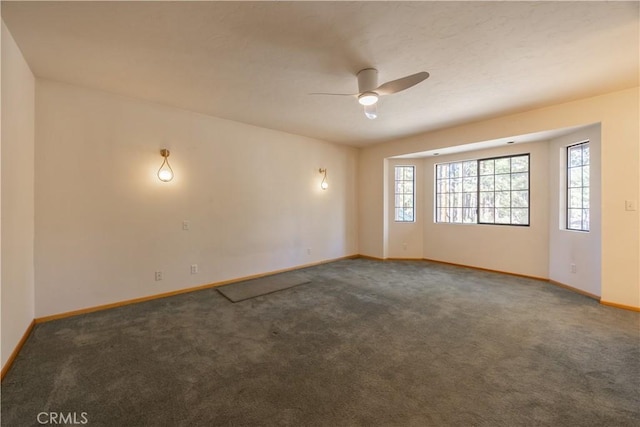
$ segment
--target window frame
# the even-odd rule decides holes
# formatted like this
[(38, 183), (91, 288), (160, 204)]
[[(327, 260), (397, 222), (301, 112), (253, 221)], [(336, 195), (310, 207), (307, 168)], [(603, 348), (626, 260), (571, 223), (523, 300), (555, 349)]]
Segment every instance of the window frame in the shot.
[[(519, 154), (512, 154), (483, 158), (437, 163), (435, 164), (434, 173), (434, 190), (434, 208), (434, 223), (439, 224), (474, 225), (487, 225), (506, 226), (527, 227), (531, 227), (531, 157), (530, 153), (521, 153)], [(480, 211), (481, 205), (480, 189), (481, 185), (481, 170), (480, 166), (481, 162), (508, 158), (510, 159), (519, 157), (527, 157), (527, 207), (527, 224), (507, 223), (481, 221)], [(439, 195), (444, 194), (450, 194), (449, 192), (445, 193), (439, 193), (438, 184), (438, 166), (456, 163), (464, 164), (466, 162), (476, 162), (476, 174), (477, 184), (475, 193), (476, 195), (476, 207), (475, 222), (464, 222), (464, 218), (461, 222), (438, 221), (439, 208)], [(483, 175), (486, 176), (496, 176), (495, 172), (491, 175)], [(508, 192), (516, 191), (510, 188)], [(515, 173), (510, 170), (509, 175)], [(510, 206), (509, 209), (515, 209)], [(463, 174), (460, 178), (463, 179)], [(495, 188), (493, 191), (495, 195)]]
[[(464, 192), (464, 180), (474, 176), (465, 176), (464, 167), (464, 163), (475, 163), (476, 167), (476, 173), (475, 178), (478, 179), (477, 170), (477, 159), (472, 160), (462, 160), (436, 164), (434, 172), (435, 174), (434, 180), (435, 184), (435, 188), (434, 195), (435, 199), (434, 203), (435, 209), (435, 223), (452, 224), (477, 224), (478, 206), (477, 207), (478, 183), (476, 181), (475, 189), (472, 194), (476, 194), (475, 207), (475, 222), (464, 222), (465, 213), (465, 209), (474, 209), (474, 207), (465, 207), (465, 195), (471, 192)], [(439, 181), (443, 181), (446, 179), (448, 182), (447, 187), (450, 187), (451, 183), (451, 179), (457, 179), (454, 177), (448, 176), (445, 178), (438, 178), (438, 165), (450, 165), (452, 164), (459, 164), (461, 169), (459, 178), (460, 180), (461, 191), (457, 192), (448, 191), (445, 193), (439, 193), (438, 186)], [(461, 209), (461, 221), (438, 221), (439, 213), (440, 215), (442, 209)], [(460, 206), (448, 206), (444, 208), (440, 206), (439, 202), (440, 202), (438, 195), (445, 195), (449, 196), (456, 193), (460, 194)]]
[[(575, 232), (590, 233), (590, 228), (591, 212), (590, 206), (591, 186), (590, 173), (589, 174), (589, 180), (586, 186), (584, 184), (584, 175), (581, 176), (581, 187), (570, 187), (571, 175), (570, 170), (578, 167), (583, 168), (585, 165), (582, 160), (582, 152), (581, 155), (581, 165), (572, 167), (570, 165), (571, 159), (570, 154), (570, 150), (579, 146), (587, 146), (589, 149), (589, 162), (587, 165), (591, 172), (591, 153), (590, 140), (585, 140), (580, 142), (568, 145), (565, 148), (565, 202), (564, 206), (565, 224), (565, 230)], [(589, 188), (589, 205), (586, 209), (589, 216), (587, 229), (570, 228), (570, 210), (579, 208), (570, 208), (570, 189), (577, 188), (582, 189), (581, 200), (582, 207), (579, 209), (584, 212), (584, 189)], [(581, 227), (584, 223), (584, 220), (581, 220)]]
[[(394, 187), (393, 191), (394, 197), (394, 223), (416, 223), (416, 169), (415, 165), (394, 165)], [(401, 206), (397, 206), (398, 195), (404, 200), (404, 196), (411, 195), (412, 199), (412, 206), (410, 206), (412, 213), (412, 220), (403, 219), (399, 219), (397, 214), (399, 210), (409, 209), (403, 205)], [(410, 194), (405, 192), (399, 193), (397, 192), (399, 182), (412, 182), (412, 190)], [(411, 168), (412, 172), (412, 180), (404, 179), (405, 174), (404, 168)], [(397, 179), (398, 174), (397, 172), (398, 168), (403, 168), (402, 179)]]
[[(480, 159), (477, 159), (478, 163), (478, 188), (477, 192), (478, 196), (478, 202), (477, 225), (489, 225), (510, 226), (529, 227), (531, 222), (531, 176), (530, 178), (531, 164), (530, 153), (523, 153), (525, 154), (506, 155)], [(500, 223), (494, 222), (485, 222), (480, 220), (481, 217), (480, 212), (481, 207), (480, 186), (481, 178), (480, 169), (480, 162), (482, 161), (495, 160), (507, 158), (511, 159), (517, 157), (527, 157), (527, 208), (527, 224), (516, 224), (511, 222), (507, 223)], [(510, 170), (509, 175), (514, 174)], [(494, 170), (493, 176), (497, 175)], [(509, 192), (515, 191), (510, 188)], [(514, 209), (510, 205), (509, 209)], [(494, 193), (496, 192), (494, 188)]]

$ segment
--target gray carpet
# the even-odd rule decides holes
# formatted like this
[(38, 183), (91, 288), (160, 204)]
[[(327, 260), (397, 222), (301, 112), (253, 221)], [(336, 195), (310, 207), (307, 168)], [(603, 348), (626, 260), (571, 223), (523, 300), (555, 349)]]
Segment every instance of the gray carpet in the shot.
[(311, 282), (307, 277), (299, 273), (293, 272), (288, 272), (235, 283), (216, 288), (219, 292), (232, 302), (238, 302), (286, 289)]
[(303, 270), (313, 283), (233, 304), (211, 289), (37, 325), (2, 385), (2, 426), (38, 425), (35, 417), (41, 411), (86, 412), (89, 426), (638, 426), (640, 422), (640, 314), (600, 305), (596, 301), (543, 282), (427, 262), (382, 262), (360, 259), (340, 261)]

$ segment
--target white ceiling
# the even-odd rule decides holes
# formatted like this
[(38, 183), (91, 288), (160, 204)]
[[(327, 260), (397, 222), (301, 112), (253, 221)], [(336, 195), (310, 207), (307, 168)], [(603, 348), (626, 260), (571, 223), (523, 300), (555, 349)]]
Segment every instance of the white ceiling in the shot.
[[(2, 16), (36, 76), (150, 100), (232, 120), (355, 146), (361, 146), (463, 123), (637, 86), (639, 78), (639, 2), (166, 2), (2, 2)], [(371, 66), (378, 68), (381, 83), (420, 71), (428, 71), (432, 76), (412, 89), (380, 99), (378, 120), (367, 120), (354, 97), (310, 96), (311, 92), (357, 92), (356, 71)]]

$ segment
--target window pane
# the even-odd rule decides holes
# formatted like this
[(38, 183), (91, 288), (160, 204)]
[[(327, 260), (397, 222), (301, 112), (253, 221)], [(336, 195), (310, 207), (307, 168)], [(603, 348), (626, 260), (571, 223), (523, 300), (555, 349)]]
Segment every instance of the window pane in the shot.
[(495, 178), (495, 189), (496, 191), (505, 190), (509, 190), (510, 188), (510, 177), (512, 177), (508, 174), (504, 174), (502, 175), (496, 175)]
[(587, 143), (585, 144), (583, 144), (582, 159), (582, 164), (585, 165), (589, 165), (590, 163), (590, 157), (589, 144)]
[(462, 190), (462, 179), (460, 178), (455, 178), (450, 180), (450, 191), (453, 192), (461, 192)]
[(454, 207), (462, 207), (462, 200), (461, 193), (451, 193), (450, 200), (451, 206)]
[(586, 231), (590, 230), (590, 220), (589, 209), (583, 209), (582, 214), (582, 230)]
[(413, 181), (404, 181), (404, 185), (403, 186), (405, 195), (406, 194), (413, 194)]
[(517, 157), (513, 157), (511, 160), (511, 171), (512, 173), (523, 172), (527, 172), (529, 168), (528, 161), (528, 156), (521, 156)]
[(568, 206), (571, 208), (582, 208), (582, 189), (580, 188), (576, 188), (572, 189), (568, 189)]
[(480, 211), (480, 222), (493, 223), (494, 221), (494, 209), (492, 208), (481, 208)]
[(590, 182), (590, 169), (588, 165), (582, 167), (582, 185), (588, 187)]
[(522, 209), (514, 208), (516, 209), (511, 209), (511, 223), (514, 224), (528, 224), (528, 209)]
[(408, 168), (404, 168), (404, 179), (407, 180), (413, 181), (414, 175), (413, 177), (414, 172), (413, 167), (406, 167)]
[(448, 173), (448, 165), (436, 165), (436, 172), (437, 178), (442, 178), (447, 177)]
[(511, 221), (511, 209), (509, 208), (496, 208), (495, 211), (496, 211), (495, 216), (495, 223), (504, 224), (509, 224)]
[(568, 208), (568, 224), (570, 229), (581, 230), (582, 228), (582, 209), (574, 209), (570, 208), (569, 210)]
[(483, 207), (494, 207), (495, 200), (495, 196), (493, 192), (481, 192), (480, 195), (480, 206)]
[(404, 221), (413, 221), (413, 209), (411, 208), (405, 208), (404, 211)]
[(446, 221), (447, 222), (451, 222), (451, 218), (450, 209), (447, 209), (445, 212), (444, 217)]
[[(394, 173), (395, 181), (394, 185), (395, 195), (394, 200), (395, 216), (395, 221), (402, 222), (412, 222), (414, 219), (414, 209), (415, 205), (414, 196), (414, 172), (415, 168), (412, 166), (396, 166)], [(437, 180), (437, 186), (439, 187), (446, 184), (446, 179), (444, 180)]]
[(567, 172), (566, 176), (567, 182), (567, 229), (572, 230), (585, 231), (589, 231), (589, 211), (590, 195), (589, 188), (591, 177), (589, 166), (590, 159), (589, 142), (585, 142), (567, 147)]
[(525, 208), (528, 207), (528, 202), (529, 192), (527, 191), (515, 191), (511, 193), (511, 207)]
[(461, 223), (462, 221), (462, 208), (455, 207), (457, 208), (451, 208), (451, 213), (452, 217), (451, 218), (451, 222), (456, 223)]
[(503, 192), (496, 192), (495, 195), (495, 206), (498, 207), (510, 207), (511, 205), (511, 194), (508, 190)]
[(463, 193), (463, 207), (477, 207), (477, 193), (473, 192), (475, 193)]
[(463, 176), (466, 177), (473, 177), (477, 176), (477, 161), (468, 161), (463, 163)]
[(582, 190), (582, 207), (585, 208), (589, 208), (589, 201), (590, 191), (589, 187), (584, 187)]
[(463, 223), (476, 223), (477, 220), (476, 216), (476, 212), (477, 212), (476, 208), (463, 208)]
[(511, 175), (511, 189), (514, 190), (521, 190), (528, 189), (529, 185), (528, 180), (528, 173), (515, 173)]
[(451, 163), (450, 166), (450, 176), (453, 177), (461, 177), (462, 175), (462, 167), (461, 163)]
[(567, 198), (566, 202), (567, 216), (567, 229), (583, 231), (589, 231), (589, 212), (590, 194), (589, 190), (590, 182), (590, 175), (589, 164), (590, 160), (589, 151), (589, 143), (586, 142), (567, 147)]
[(569, 167), (573, 167), (580, 166), (582, 163), (582, 150), (578, 147), (569, 147)]
[(492, 175), (494, 172), (494, 160), (483, 160), (479, 162), (480, 164), (480, 175)]
[(569, 186), (570, 188), (581, 187), (582, 185), (582, 169), (581, 167), (577, 167), (575, 168), (570, 168), (569, 171)]
[(463, 191), (466, 192), (473, 192), (477, 191), (477, 177), (472, 177), (468, 178), (464, 178), (463, 181)]
[(403, 198), (402, 206), (405, 207), (413, 207), (413, 195), (404, 195)]
[(505, 173), (510, 173), (511, 171), (510, 158), (502, 158), (500, 159), (496, 159), (495, 162), (495, 172), (496, 174)]
[(480, 179), (480, 191), (493, 191), (494, 189), (494, 177), (495, 176), (492, 175), (488, 176), (482, 176)]

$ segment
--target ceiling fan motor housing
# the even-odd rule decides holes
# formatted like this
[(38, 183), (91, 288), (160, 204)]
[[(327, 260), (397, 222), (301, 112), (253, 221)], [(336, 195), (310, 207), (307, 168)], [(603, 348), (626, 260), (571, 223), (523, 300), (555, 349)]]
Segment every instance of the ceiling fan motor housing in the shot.
[(358, 80), (358, 85), (359, 93), (368, 92), (373, 92), (378, 86), (378, 71), (373, 68), (368, 68), (362, 70), (358, 72), (357, 76)]

